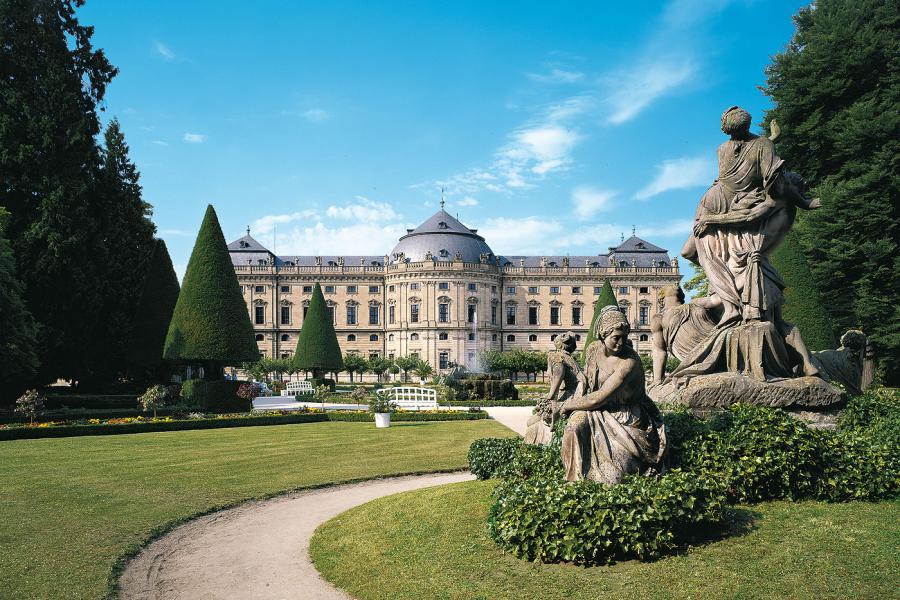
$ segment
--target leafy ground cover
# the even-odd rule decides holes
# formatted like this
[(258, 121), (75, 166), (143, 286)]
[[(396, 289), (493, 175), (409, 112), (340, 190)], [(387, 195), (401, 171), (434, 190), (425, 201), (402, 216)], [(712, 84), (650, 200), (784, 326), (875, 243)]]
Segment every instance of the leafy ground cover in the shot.
[(0, 444), (0, 578), (0, 595), (18, 598), (101, 598), (107, 591), (108, 579), (116, 561), (164, 526), (219, 507), (298, 488), (394, 474), (463, 468), (469, 444), (479, 437), (513, 435), (511, 431), (492, 421), (402, 423), (380, 431), (366, 423), (327, 423), (51, 439), (9, 441)]
[(628, 561), (586, 568), (569, 564), (543, 564), (524, 561), (504, 552), (488, 535), (485, 523), (496, 481), (485, 481), (421, 490), (378, 500), (350, 510), (322, 526), (312, 540), (311, 554), (316, 565), (328, 579), (360, 600), (417, 598), (574, 600), (603, 598), (896, 598), (896, 574), (900, 568), (900, 502), (893, 501), (874, 503), (773, 502), (729, 509), (730, 528), (722, 537), (652, 562)]

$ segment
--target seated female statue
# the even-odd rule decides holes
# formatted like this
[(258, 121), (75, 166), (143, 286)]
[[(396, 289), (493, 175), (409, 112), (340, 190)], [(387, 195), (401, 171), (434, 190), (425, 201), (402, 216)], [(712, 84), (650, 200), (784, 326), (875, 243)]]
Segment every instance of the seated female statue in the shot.
[(638, 355), (626, 340), (630, 330), (626, 317), (613, 305), (602, 310), (595, 329), (596, 340), (586, 350), (585, 374), (587, 379), (586, 394), (567, 399), (561, 408), (562, 415), (570, 415), (562, 440), (562, 457), (568, 481), (586, 479), (609, 484), (620, 483), (628, 474), (657, 472), (661, 467), (666, 448), (666, 438), (660, 412), (646, 394), (644, 372)]

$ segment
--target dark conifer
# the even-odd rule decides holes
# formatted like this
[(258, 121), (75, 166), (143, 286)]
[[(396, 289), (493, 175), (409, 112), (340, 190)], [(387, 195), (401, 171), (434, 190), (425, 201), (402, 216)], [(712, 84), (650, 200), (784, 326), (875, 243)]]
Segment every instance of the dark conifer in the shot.
[(601, 312), (604, 307), (612, 305), (618, 306), (615, 295), (609, 280), (605, 280), (600, 294), (594, 304), (594, 312), (591, 321), (590, 328), (586, 337), (584, 344), (580, 349), (583, 351), (595, 340), (594, 333), (595, 326)]
[(299, 369), (313, 372), (313, 378), (317, 379), (324, 373), (343, 371), (343, 363), (341, 350), (336, 335), (330, 310), (325, 302), (320, 285), (316, 282), (307, 312), (304, 318), (294, 357), (294, 365)]
[(130, 370), (136, 380), (151, 379), (159, 380), (161, 376), (160, 369), (167, 332), (180, 291), (180, 286), (165, 243), (162, 239), (156, 239), (154, 248), (142, 287), (142, 292), (135, 316), (128, 358), (131, 365)]
[(169, 326), (163, 354), (164, 359), (182, 362), (204, 364), (206, 379), (215, 379), (221, 376), (222, 366), (257, 361), (259, 354), (249, 316), (214, 208), (210, 204), (207, 209), (192, 252)]

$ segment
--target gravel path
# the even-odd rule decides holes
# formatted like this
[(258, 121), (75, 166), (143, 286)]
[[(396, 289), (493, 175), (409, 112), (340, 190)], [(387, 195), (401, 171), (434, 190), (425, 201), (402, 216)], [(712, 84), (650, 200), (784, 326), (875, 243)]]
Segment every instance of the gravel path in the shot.
[(348, 600), (348, 596), (324, 580), (313, 566), (308, 554), (310, 538), (318, 525), (351, 508), (377, 498), (410, 490), (474, 479), (468, 472), (391, 478), (294, 493), (265, 501), (249, 502), (238, 507), (203, 516), (177, 528), (148, 546), (128, 564), (120, 580), (120, 599), (229, 599), (238, 598), (250, 600), (279, 599)]
[(524, 437), (526, 430), (527, 421), (532, 415), (532, 407), (484, 407), (484, 409), (489, 415), (493, 419)]

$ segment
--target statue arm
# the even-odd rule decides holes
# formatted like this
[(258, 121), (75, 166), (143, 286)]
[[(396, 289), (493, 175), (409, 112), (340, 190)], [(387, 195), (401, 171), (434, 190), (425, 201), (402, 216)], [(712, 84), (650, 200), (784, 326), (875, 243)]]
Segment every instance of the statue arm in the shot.
[(558, 393), (563, 380), (564, 369), (561, 361), (555, 361), (550, 367), (551, 377), (550, 388), (547, 394), (546, 399), (551, 401), (555, 399)]
[(779, 207), (772, 199), (768, 199), (763, 202), (749, 209), (734, 209), (726, 213), (705, 216), (700, 218), (696, 223), (694, 227), (694, 235), (698, 236), (703, 234), (709, 225), (715, 225), (748, 224), (765, 217)]
[(585, 411), (596, 410), (602, 407), (609, 399), (624, 383), (632, 365), (632, 361), (623, 361), (622, 365), (611, 375), (604, 381), (599, 390), (590, 393), (581, 397), (574, 397), (566, 401), (562, 407), (563, 413), (569, 413), (579, 410)]
[(651, 353), (653, 368), (653, 384), (662, 383), (665, 375), (665, 367), (668, 354), (662, 328), (662, 320), (660, 315), (655, 315), (651, 322), (651, 329), (652, 349)]

